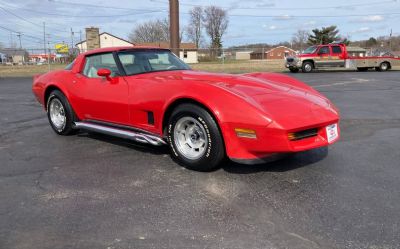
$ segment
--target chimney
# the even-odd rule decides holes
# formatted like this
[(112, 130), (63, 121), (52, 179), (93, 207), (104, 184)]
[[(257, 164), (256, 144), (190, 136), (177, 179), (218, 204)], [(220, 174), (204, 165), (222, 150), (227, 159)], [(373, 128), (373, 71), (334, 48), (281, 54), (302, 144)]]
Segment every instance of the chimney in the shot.
[(88, 51), (91, 50), (95, 49), (100, 48), (100, 41), (99, 32), (99, 28), (93, 27), (92, 27), (84, 29), (86, 30), (86, 35), (87, 49)]

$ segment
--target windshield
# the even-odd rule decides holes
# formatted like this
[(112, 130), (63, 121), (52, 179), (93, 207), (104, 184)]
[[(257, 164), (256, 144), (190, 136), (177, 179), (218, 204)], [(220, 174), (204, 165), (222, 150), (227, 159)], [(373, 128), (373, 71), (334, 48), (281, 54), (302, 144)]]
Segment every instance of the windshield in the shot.
[(190, 70), (190, 67), (168, 50), (148, 49), (144, 50), (134, 50), (119, 52), (118, 55), (120, 61), (125, 71), (126, 75), (133, 75), (143, 73), (163, 71), (182, 70)]
[(311, 54), (315, 52), (318, 46), (312, 46), (310, 47), (309, 47), (303, 51), (303, 54)]

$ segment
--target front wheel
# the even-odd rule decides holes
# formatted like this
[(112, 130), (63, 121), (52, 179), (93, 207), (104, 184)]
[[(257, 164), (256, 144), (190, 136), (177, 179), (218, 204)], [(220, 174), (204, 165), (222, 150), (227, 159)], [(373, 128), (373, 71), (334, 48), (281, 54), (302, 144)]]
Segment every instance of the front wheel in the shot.
[(171, 150), (173, 159), (177, 161), (186, 168), (198, 171), (211, 171), (217, 167), (225, 157), (224, 143), (217, 124), (213, 117), (204, 109), (194, 104), (182, 104), (174, 110), (169, 120), (168, 127), (168, 140)]
[(74, 133), (75, 131), (73, 128), (73, 123), (75, 120), (75, 115), (67, 99), (63, 93), (57, 90), (53, 90), (50, 94), (47, 101), (47, 114), (49, 122), (51, 126), (56, 133), (60, 135), (69, 135)]
[(309, 62), (304, 62), (302, 66), (302, 72), (305, 73), (309, 73), (313, 71), (314, 67), (313, 63), (308, 61)]

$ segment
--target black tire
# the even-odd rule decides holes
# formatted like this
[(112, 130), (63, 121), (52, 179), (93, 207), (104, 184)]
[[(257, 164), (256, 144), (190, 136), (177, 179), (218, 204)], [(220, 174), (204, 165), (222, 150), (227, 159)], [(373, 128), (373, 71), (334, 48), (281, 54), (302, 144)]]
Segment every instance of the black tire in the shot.
[[(76, 133), (76, 129), (73, 129), (73, 124), (76, 120), (76, 117), (74, 112), (67, 99), (64, 94), (60, 91), (58, 90), (53, 90), (49, 95), (47, 102), (47, 114), (49, 122), (53, 130), (59, 135), (70, 135)], [(50, 116), (50, 109), (49, 111), (50, 106), (53, 101), (58, 101), (61, 103), (64, 110), (65, 122), (61, 127), (57, 127), (53, 122)]]
[(297, 68), (289, 67), (290, 72), (293, 73), (298, 73), (299, 72), (299, 68)]
[(384, 71), (388, 71), (390, 67), (390, 64), (387, 62), (382, 62), (377, 69), (377, 71), (384, 72)]
[(305, 73), (310, 73), (314, 70), (314, 66), (312, 62), (308, 61), (307, 61), (303, 63), (302, 68), (302, 72)]
[(364, 67), (357, 67), (357, 70), (361, 72), (369, 71), (368, 70), (368, 68)]
[[(186, 168), (193, 170), (205, 172), (216, 169), (225, 157), (225, 151), (224, 142), (217, 124), (213, 117), (204, 109), (199, 106), (192, 104), (181, 104), (173, 111), (169, 119), (167, 130), (167, 136), (170, 148), (171, 148), (171, 155), (173, 159)], [(189, 158), (181, 151), (184, 146), (180, 146), (175, 133), (179, 128), (178, 122), (186, 119), (193, 120), (198, 124), (195, 128), (199, 127), (200, 133), (203, 134), (200, 129), (200, 128), (205, 132), (204, 136), (207, 138), (204, 146), (202, 146), (204, 152), (199, 158), (193, 159)]]

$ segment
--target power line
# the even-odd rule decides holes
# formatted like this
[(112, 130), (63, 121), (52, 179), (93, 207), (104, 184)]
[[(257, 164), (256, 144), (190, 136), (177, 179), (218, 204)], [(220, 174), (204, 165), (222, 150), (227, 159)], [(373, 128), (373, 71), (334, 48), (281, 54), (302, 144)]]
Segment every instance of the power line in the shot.
[(362, 17), (376, 15), (400, 15), (400, 12), (395, 12), (393, 13), (367, 13), (361, 14), (335, 15), (257, 15), (237, 14), (229, 14), (229, 16), (244, 17), (256, 17), (273, 18), (282, 19), (301, 18), (322, 18), (341, 17)]
[[(25, 18), (15, 14), (15, 13), (12, 12), (0, 6), (0, 10), (1, 9), (7, 13), (13, 15), (13, 16), (18, 18), (22, 20), (35, 26), (41, 27), (42, 26), (38, 24), (30, 21)], [(67, 32), (64, 30), (59, 30), (54, 28), (50, 28), (52, 29), (60, 32)]]
[[(82, 3), (71, 2), (57, 1), (52, 1), (49, 3), (56, 4), (62, 4), (71, 6), (72, 5), (78, 6), (82, 6), (94, 8), (100, 8), (113, 9), (126, 10), (143, 11), (148, 11), (148, 9), (140, 9), (123, 7), (107, 6), (103, 5), (99, 5)], [(160, 9), (160, 11), (164, 11), (166, 10)]]
[[(262, 6), (258, 7), (243, 7), (225, 6), (221, 8), (232, 10), (240, 10), (257, 9), (264, 10), (262, 9), (277, 10), (301, 10), (299, 9), (308, 10), (329, 9), (334, 9), (343, 8), (354, 7), (367, 6), (380, 5), (386, 3), (397, 3), (397, 0), (390, 0), (386, 1), (380, 1), (364, 3), (355, 4), (341, 5), (335, 6), (313, 7), (277, 7), (273, 6), (263, 7)], [(179, 4), (184, 6), (201, 7), (207, 7), (207, 5), (194, 4), (186, 3), (181, 3)], [(166, 5), (169, 1), (155, 0), (149, 0), (152, 2), (165, 3)]]
[(137, 13), (116, 14), (114, 15), (71, 15), (65, 14), (51, 13), (22, 8), (18, 8), (19, 10), (23, 10), (23, 11), (41, 14), (53, 16), (60, 16), (70, 18), (99, 18), (116, 17), (129, 16), (133, 15), (146, 14), (160, 12), (165, 12), (165, 10), (159, 10), (149, 11)]

